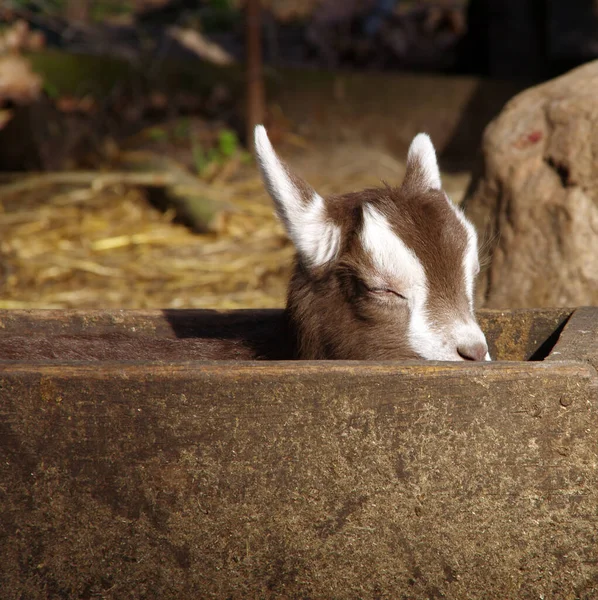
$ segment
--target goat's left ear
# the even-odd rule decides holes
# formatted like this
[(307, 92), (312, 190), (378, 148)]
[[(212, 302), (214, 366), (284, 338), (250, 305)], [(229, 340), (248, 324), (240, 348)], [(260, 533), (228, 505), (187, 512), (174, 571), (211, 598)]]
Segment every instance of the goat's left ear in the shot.
[(264, 127), (260, 125), (255, 128), (255, 144), (256, 156), (267, 190), (274, 201), (277, 213), (294, 245), (303, 264), (312, 267), (320, 266), (334, 259), (340, 249), (340, 228), (328, 218), (324, 199), (318, 194), (304, 181), (292, 173), (276, 154), (271, 144)]
[(427, 134), (420, 133), (413, 139), (408, 152), (405, 179), (403, 185), (419, 191), (426, 191), (431, 189), (440, 190), (442, 187), (440, 172), (437, 161), (435, 149), (430, 138)]

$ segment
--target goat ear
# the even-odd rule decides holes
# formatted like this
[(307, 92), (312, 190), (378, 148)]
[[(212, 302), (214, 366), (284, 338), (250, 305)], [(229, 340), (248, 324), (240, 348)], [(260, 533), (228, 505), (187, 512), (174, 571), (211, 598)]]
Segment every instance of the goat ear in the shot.
[(406, 171), (404, 185), (419, 191), (425, 191), (431, 189), (440, 190), (442, 187), (439, 168), (434, 147), (430, 138), (427, 134), (419, 133), (413, 140), (408, 151)]
[(277, 214), (287, 231), (298, 252), (300, 259), (308, 266), (317, 267), (331, 260), (337, 255), (340, 245), (340, 229), (328, 219), (324, 199), (319, 195), (304, 181), (290, 172), (274, 151), (264, 127), (259, 124), (255, 130), (255, 147), (257, 159), (267, 191), (274, 201)]

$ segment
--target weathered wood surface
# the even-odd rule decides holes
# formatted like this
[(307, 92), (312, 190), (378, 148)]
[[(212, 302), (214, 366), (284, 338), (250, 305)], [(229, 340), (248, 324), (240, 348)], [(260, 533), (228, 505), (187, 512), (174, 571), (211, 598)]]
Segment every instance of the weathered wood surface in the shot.
[[(165, 361), (219, 359), (247, 360), (253, 358), (281, 360), (290, 358), (291, 349), (282, 310), (243, 310), (224, 312), (204, 310), (112, 311), (16, 310), (12, 311), (0, 311), (0, 360), (142, 360)], [(562, 327), (572, 313), (572, 309), (526, 310), (511, 311), (483, 310), (478, 314), (480, 325), (487, 335), (492, 356), (498, 360), (518, 360), (543, 359), (548, 353)]]
[(588, 361), (598, 370), (598, 307), (582, 307), (575, 310), (564, 326), (563, 331), (547, 359), (557, 361), (562, 359)]
[[(596, 308), (543, 316), (545, 334), (532, 333), (530, 312), (510, 331), (521, 339), (509, 351), (546, 355), (551, 332), (563, 330), (551, 355), (544, 361), (469, 364), (223, 361), (219, 362), (118, 360), (70, 361), (56, 355), (36, 362), (0, 360), (0, 596), (11, 599), (82, 598), (180, 599), (184, 598), (595, 598), (598, 594), (598, 382), (596, 370)], [(61, 314), (49, 312), (40, 320), (19, 312), (0, 316), (0, 338), (14, 339), (17, 333), (57, 341), (68, 322), (70, 335), (100, 336), (117, 328), (143, 340), (196, 338), (204, 330), (180, 312), (179, 329), (156, 312), (148, 319), (129, 313)], [(507, 334), (494, 317), (495, 340)], [(586, 343), (578, 340), (583, 331), (593, 331)], [(235, 314), (241, 324), (256, 315)], [(509, 312), (500, 317), (508, 328)]]
[(255, 597), (518, 598), (575, 596), (591, 598), (598, 575), (598, 501), (596, 381), (594, 369), (573, 362), (458, 366), (232, 363), (177, 366), (153, 365), (6, 365), (0, 368), (1, 411), (0, 474), (2, 500), (0, 584), (14, 598), (242, 598)]

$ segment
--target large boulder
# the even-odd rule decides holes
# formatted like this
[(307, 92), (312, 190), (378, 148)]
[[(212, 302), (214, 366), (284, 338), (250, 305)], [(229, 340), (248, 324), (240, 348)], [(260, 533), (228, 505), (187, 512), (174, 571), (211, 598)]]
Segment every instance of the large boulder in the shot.
[(481, 279), (478, 291), (480, 304), (493, 308), (598, 305), (598, 61), (590, 63), (556, 79), (525, 91), (512, 99), (485, 131), (483, 145), (484, 164), (482, 173), (465, 202), (466, 211), (488, 242), (489, 265)]

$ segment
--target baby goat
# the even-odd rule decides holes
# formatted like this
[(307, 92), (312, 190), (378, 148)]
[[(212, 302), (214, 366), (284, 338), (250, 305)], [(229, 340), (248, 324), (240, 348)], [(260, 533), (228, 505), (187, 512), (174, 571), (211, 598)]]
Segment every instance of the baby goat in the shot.
[(303, 359), (355, 359), (359, 360), (410, 359), (445, 360), (490, 360), (486, 340), (475, 319), (473, 308), (474, 281), (479, 271), (477, 236), (473, 226), (442, 190), (435, 150), (429, 137), (423, 133), (415, 136), (408, 153), (405, 178), (400, 188), (386, 187), (324, 198), (288, 169), (275, 153), (263, 125), (255, 129), (256, 154), (267, 190), (274, 201), (277, 213), (296, 248), (297, 255), (287, 297), (287, 313), (293, 333), (297, 357)]

